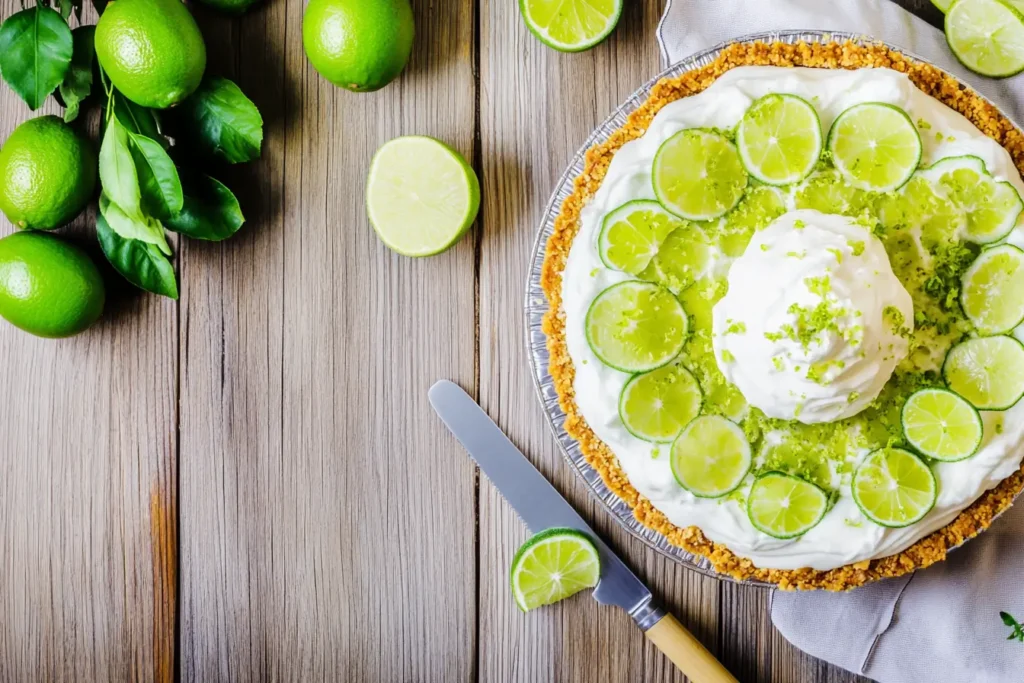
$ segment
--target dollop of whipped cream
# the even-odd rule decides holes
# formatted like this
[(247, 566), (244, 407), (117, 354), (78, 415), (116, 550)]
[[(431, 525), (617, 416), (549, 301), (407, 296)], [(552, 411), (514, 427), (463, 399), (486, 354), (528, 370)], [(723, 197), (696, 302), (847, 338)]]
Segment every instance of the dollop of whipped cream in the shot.
[(743, 254), (730, 266), (727, 293), (713, 308), (713, 346), (722, 374), (740, 390), (749, 403), (771, 417), (813, 424), (855, 416), (877, 397), (898, 363), (908, 355), (908, 339), (913, 331), (914, 314), (911, 296), (895, 276), (882, 243), (866, 228), (848, 217), (811, 210), (790, 211), (754, 236)]

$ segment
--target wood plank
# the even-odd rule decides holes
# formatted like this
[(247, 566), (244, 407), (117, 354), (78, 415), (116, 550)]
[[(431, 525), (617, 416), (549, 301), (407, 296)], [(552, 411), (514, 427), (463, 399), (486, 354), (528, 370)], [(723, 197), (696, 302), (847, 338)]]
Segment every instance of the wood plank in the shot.
[(430, 410), (425, 392), (436, 379), (447, 376), (474, 392), (474, 242), (472, 237), (445, 255), (416, 262), (393, 254), (376, 239), (365, 218), (362, 189), (372, 152), (392, 136), (417, 133), (438, 136), (473, 158), (475, 109), (473, 6), (468, 0), (416, 0), (417, 36), (413, 60), (398, 82), (375, 94), (351, 94), (324, 82), (306, 62), (301, 45), (302, 0), (266, 3), (236, 22), (203, 21), (228, 49), (217, 48), (217, 66), (233, 75), (264, 113), (267, 131), (263, 160), (237, 173), (249, 222), (241, 235), (223, 245), (189, 244), (184, 253), (181, 476), (182, 532), (181, 679), (188, 681), (467, 681), (473, 679), (475, 636), (474, 474), (468, 460)]

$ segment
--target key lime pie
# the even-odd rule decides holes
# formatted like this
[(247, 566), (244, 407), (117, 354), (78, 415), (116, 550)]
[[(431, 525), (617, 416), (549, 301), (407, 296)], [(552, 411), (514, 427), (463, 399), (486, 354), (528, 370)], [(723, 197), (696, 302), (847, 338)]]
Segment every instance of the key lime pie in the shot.
[(649, 99), (608, 142), (591, 150), (547, 247), (542, 281), (551, 305), (545, 321), (553, 376), (566, 417), (566, 429), (612, 490), (631, 505), (640, 521), (734, 577), (773, 582), (785, 588), (845, 589), (929, 565), (986, 527), (1022, 487), (1021, 459), (1024, 454), (1024, 188), (1019, 171), (1024, 155), (1021, 134), (992, 107), (940, 71), (873, 44), (730, 45), (713, 64), (656, 85)]

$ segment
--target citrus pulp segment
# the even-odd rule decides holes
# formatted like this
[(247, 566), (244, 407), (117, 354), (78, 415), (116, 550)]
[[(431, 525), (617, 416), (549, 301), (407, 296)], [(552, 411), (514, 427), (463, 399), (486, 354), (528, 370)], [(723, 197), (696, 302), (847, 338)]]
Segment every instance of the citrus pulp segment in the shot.
[(619, 414), (627, 430), (639, 439), (657, 443), (671, 443), (689, 422), (699, 415), (702, 406), (703, 398), (699, 383), (687, 369), (679, 364), (670, 364), (653, 371), (635, 376), (624, 387), (619, 399)]
[(855, 187), (876, 192), (888, 192), (899, 188), (910, 179), (920, 162), (922, 151), (922, 143), (917, 129), (906, 113), (897, 107), (883, 103), (864, 103), (850, 107), (837, 117), (829, 133), (828, 147), (837, 170)]
[(883, 448), (870, 453), (855, 471), (851, 487), (855, 502), (864, 514), (872, 521), (882, 526), (897, 528), (908, 526), (922, 519), (933, 508), (937, 495), (937, 483), (931, 468), (911, 452), (897, 448)]
[(961, 290), (961, 307), (980, 334), (988, 335), (1008, 333), (1024, 321), (1024, 252), (1012, 245), (1001, 245), (984, 251), (964, 274)]
[(984, 427), (979, 413), (971, 404), (958, 395), (948, 390), (931, 388), (920, 390), (909, 397), (901, 412), (901, 421), (905, 438), (918, 452), (932, 459), (949, 462), (963, 460), (975, 454), (982, 443)]
[(699, 221), (717, 218), (725, 214), (739, 202), (747, 185), (748, 177), (735, 146), (724, 136), (714, 131), (703, 129), (686, 129), (674, 135), (663, 143), (655, 156), (652, 171), (654, 192), (663, 206), (680, 217)]
[(603, 41), (614, 29), (622, 13), (623, 0), (519, 0), (520, 10), (528, 29), (546, 45), (562, 52), (577, 52), (591, 48)]
[(819, 486), (794, 476), (778, 472), (769, 472), (759, 477), (752, 486), (747, 498), (747, 514), (753, 526), (760, 531), (775, 538), (786, 539), (801, 536), (819, 523), (828, 510), (829, 497)]
[(524, 611), (529, 611), (538, 607), (555, 603), (585, 589), (595, 587), (600, 579), (600, 558), (596, 546), (587, 535), (575, 529), (553, 528), (534, 535), (519, 549), (514, 557), (510, 573), (510, 585), (517, 605)]
[(671, 450), (671, 467), (678, 484), (698, 498), (716, 498), (728, 494), (739, 486), (749, 471), (752, 463), (751, 447), (742, 429), (735, 423), (721, 416), (708, 415), (696, 418), (686, 427), (673, 443)]
[(969, 69), (985, 76), (1000, 78), (1014, 75), (1024, 70), (1024, 15), (1010, 3), (1003, 0), (958, 0), (949, 7), (944, 22), (946, 40), (957, 59)]
[(975, 407), (981, 410), (1005, 410), (1016, 404), (1024, 393), (1024, 344), (1011, 337), (998, 335), (987, 337), (976, 337), (957, 344), (948, 353), (943, 365), (943, 375), (949, 388), (967, 400)]
[(676, 357), (683, 347), (688, 329), (688, 319), (679, 301), (668, 289), (656, 284), (638, 281), (626, 281), (605, 289), (595, 299), (588, 310), (585, 323), (586, 338), (594, 354), (606, 365), (625, 372), (646, 372), (665, 365)]
[(642, 272), (658, 252), (668, 235), (684, 224), (681, 220), (663, 208), (658, 202), (649, 200), (635, 200), (618, 207), (605, 217), (598, 240), (599, 251), (602, 261), (607, 267), (636, 275)]
[(802, 98), (793, 95), (779, 94), (769, 94), (755, 101), (747, 111), (737, 127), (736, 144), (741, 159), (748, 173), (755, 178), (770, 185), (784, 185), (800, 181), (811, 173), (821, 154), (823, 143), (820, 122), (814, 107)]

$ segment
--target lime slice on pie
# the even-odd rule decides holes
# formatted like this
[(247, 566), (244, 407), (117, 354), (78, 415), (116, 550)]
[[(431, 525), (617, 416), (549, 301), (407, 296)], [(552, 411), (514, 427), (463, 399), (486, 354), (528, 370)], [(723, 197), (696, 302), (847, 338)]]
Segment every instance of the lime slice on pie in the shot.
[(671, 467), (676, 480), (685, 489), (700, 498), (716, 498), (726, 495), (738, 487), (749, 471), (752, 463), (751, 447), (743, 431), (738, 425), (723, 417), (710, 415), (696, 418), (688, 425), (674, 442), (671, 449)]
[(1013, 185), (1006, 181), (997, 181), (985, 172), (976, 170), (967, 164), (943, 170), (939, 178), (939, 183), (949, 199), (967, 216), (965, 238), (975, 243), (986, 244), (1001, 240), (1012, 231), (1024, 207), (1024, 203)]
[(1016, 404), (1024, 393), (1024, 344), (1009, 336), (975, 337), (956, 345), (948, 352), (943, 365), (943, 375), (949, 388), (967, 400), (979, 410), (1005, 410)]
[(747, 185), (748, 177), (735, 146), (724, 136), (714, 131), (702, 129), (687, 129), (676, 134), (663, 143), (656, 154), (653, 165), (653, 187), (658, 200), (671, 212), (681, 217), (697, 221), (714, 219), (724, 215), (738, 203)]
[(901, 412), (901, 421), (906, 439), (918, 452), (933, 459), (948, 462), (963, 460), (975, 454), (982, 442), (984, 428), (980, 415), (974, 407), (960, 396), (950, 391), (935, 388), (919, 390), (909, 397)]
[(737, 149), (744, 166), (751, 176), (769, 185), (784, 185), (800, 181), (811, 173), (821, 154), (823, 143), (820, 122), (814, 107), (800, 97), (783, 94), (769, 94), (755, 101), (747, 111), (737, 127), (736, 136)]
[(685, 290), (706, 273), (714, 258), (714, 251), (703, 231), (693, 223), (685, 222), (680, 228), (674, 231), (668, 236), (651, 262), (650, 268), (641, 274), (642, 278), (661, 283), (677, 294)]
[(703, 398), (699, 383), (686, 368), (678, 364), (671, 364), (651, 372), (635, 376), (624, 387), (619, 399), (619, 415), (628, 431), (639, 439), (657, 443), (671, 443), (689, 422), (700, 414)]
[(585, 324), (586, 338), (593, 352), (604, 364), (619, 370), (632, 373), (649, 371), (665, 365), (677, 356), (683, 347), (688, 329), (687, 317), (679, 301), (668, 289), (652, 283), (636, 281), (627, 281), (607, 288), (596, 297), (588, 311)]
[(663, 208), (658, 202), (649, 200), (637, 200), (629, 202), (613, 211), (605, 217), (598, 241), (600, 257), (607, 267), (636, 275), (642, 272), (654, 257), (669, 234), (681, 226), (683, 222)]
[(749, 189), (739, 204), (723, 219), (724, 223), (719, 229), (718, 243), (725, 256), (736, 258), (742, 255), (754, 233), (765, 228), (773, 221), (786, 212), (786, 197), (779, 188), (768, 185), (762, 185)]
[(519, 0), (520, 10), (528, 29), (546, 45), (562, 52), (577, 52), (589, 49), (603, 41), (614, 29), (621, 15), (623, 4), (622, 0)]
[(883, 448), (870, 453), (854, 473), (851, 487), (854, 500), (863, 513), (872, 521), (882, 526), (897, 528), (908, 526), (922, 519), (933, 508), (937, 495), (937, 486), (934, 474), (929, 466), (911, 452), (897, 448)]
[(947, 42), (957, 59), (970, 70), (986, 76), (998, 78), (1012, 76), (1024, 70), (1024, 15), (1010, 3), (1003, 0), (960, 0), (949, 6), (945, 19), (945, 34)]
[(794, 476), (778, 472), (769, 472), (759, 477), (754, 483), (747, 497), (747, 512), (752, 525), (760, 531), (775, 538), (788, 539), (802, 535), (818, 524), (828, 511), (829, 496), (820, 487)]
[(980, 334), (990, 335), (1010, 332), (1024, 321), (1024, 252), (1012, 245), (1001, 245), (983, 252), (962, 277), (961, 307)]
[(813, 209), (821, 212), (848, 215), (856, 215), (869, 204), (869, 194), (853, 186), (839, 173), (833, 170), (814, 174), (800, 185), (794, 196), (795, 209)]
[(837, 170), (855, 187), (876, 192), (888, 192), (899, 188), (910, 179), (920, 162), (922, 151), (922, 143), (916, 127), (906, 113), (897, 107), (883, 103), (863, 103), (849, 108), (840, 114), (833, 124), (829, 134), (828, 147)]
[(592, 540), (585, 534), (575, 529), (553, 528), (534, 535), (519, 549), (514, 557), (510, 574), (510, 584), (516, 604), (524, 611), (529, 611), (541, 606), (552, 604), (598, 584), (600, 577), (600, 560), (598, 551)]

